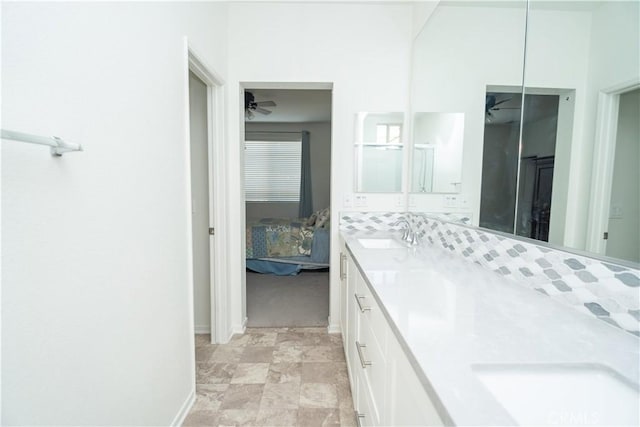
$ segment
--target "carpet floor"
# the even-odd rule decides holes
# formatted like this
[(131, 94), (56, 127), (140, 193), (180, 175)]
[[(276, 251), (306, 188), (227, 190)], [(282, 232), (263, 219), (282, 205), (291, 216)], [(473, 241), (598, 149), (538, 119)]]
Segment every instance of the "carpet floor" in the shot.
[(246, 271), (246, 291), (248, 327), (315, 327), (328, 325), (329, 305), (329, 272), (304, 271), (296, 276), (279, 276), (268, 274), (260, 274)]

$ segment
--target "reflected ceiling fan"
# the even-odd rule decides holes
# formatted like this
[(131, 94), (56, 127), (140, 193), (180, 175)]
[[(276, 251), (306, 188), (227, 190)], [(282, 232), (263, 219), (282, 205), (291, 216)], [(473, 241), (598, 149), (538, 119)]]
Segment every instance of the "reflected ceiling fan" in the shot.
[(485, 117), (487, 122), (491, 122), (494, 117), (493, 112), (502, 110), (515, 109), (520, 109), (520, 107), (497, 107), (500, 105), (509, 101), (513, 99), (513, 97), (504, 99), (498, 101), (496, 95), (487, 94), (485, 98)]
[(275, 107), (278, 105), (273, 101), (266, 101), (256, 102), (253, 93), (246, 91), (244, 92), (245, 100), (245, 116), (249, 121), (255, 117), (254, 111), (255, 112), (265, 115), (269, 115), (273, 112), (262, 107)]

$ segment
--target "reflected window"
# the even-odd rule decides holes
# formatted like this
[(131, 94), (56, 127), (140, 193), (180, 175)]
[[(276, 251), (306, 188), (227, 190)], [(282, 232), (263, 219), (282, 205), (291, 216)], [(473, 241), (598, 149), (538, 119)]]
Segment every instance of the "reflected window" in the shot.
[(399, 144), (401, 141), (401, 124), (378, 124), (376, 127), (376, 143), (381, 144)]

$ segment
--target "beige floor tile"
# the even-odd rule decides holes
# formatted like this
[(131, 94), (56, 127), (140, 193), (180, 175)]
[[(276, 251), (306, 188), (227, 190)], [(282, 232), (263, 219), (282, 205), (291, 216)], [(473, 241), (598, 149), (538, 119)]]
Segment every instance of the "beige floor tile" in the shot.
[(338, 406), (342, 409), (348, 409), (353, 410), (353, 400), (349, 383), (336, 383), (336, 388), (338, 399)]
[(331, 362), (306, 362), (302, 364), (302, 372), (301, 379), (303, 383), (328, 383), (335, 384), (337, 381), (336, 375), (337, 365)]
[(239, 363), (230, 382), (233, 384), (265, 384), (269, 370), (269, 363)]
[(211, 345), (211, 335), (209, 334), (196, 334), (195, 337), (195, 346)]
[(210, 345), (206, 346), (197, 346), (195, 349), (195, 354), (196, 362), (208, 362), (211, 360), (212, 356), (216, 349), (216, 346)]
[(267, 383), (286, 383), (293, 382), (300, 383), (301, 379), (302, 363), (298, 362), (299, 363), (273, 363), (270, 365), (269, 372), (267, 379)]
[(246, 333), (249, 334), (254, 334), (269, 333), (273, 332), (278, 333), (283, 333), (289, 331), (290, 328), (286, 327), (250, 327), (246, 328)]
[(207, 410), (191, 410), (183, 422), (182, 426), (187, 427), (218, 426), (219, 415), (217, 411)]
[(269, 332), (267, 333), (256, 333), (250, 334), (250, 338), (247, 344), (249, 346), (275, 346), (278, 333), (274, 332)]
[(327, 334), (327, 327), (293, 327), (289, 329), (292, 332), (311, 333), (320, 334)]
[(343, 338), (341, 334), (329, 334), (329, 338), (331, 345), (338, 347), (343, 348)]
[(305, 337), (304, 332), (293, 332), (289, 331), (284, 333), (278, 333), (276, 341), (276, 345), (281, 346), (299, 346), (303, 344)]
[(300, 383), (284, 383), (282, 384), (265, 384), (260, 407), (264, 408), (298, 409), (300, 396)]
[(303, 349), (301, 346), (297, 346), (281, 345), (274, 350), (272, 359), (273, 363), (289, 363), (302, 362), (303, 358)]
[(303, 362), (331, 362), (335, 356), (332, 351), (332, 347), (328, 346), (304, 346), (303, 349)]
[(269, 346), (267, 347), (259, 346), (261, 347), (250, 346), (245, 347), (245, 348), (241, 358), (241, 363), (268, 363), (272, 362), (273, 357), (274, 347)]
[(324, 333), (324, 334), (315, 333), (311, 332), (304, 332), (303, 345), (306, 346), (331, 346), (331, 341), (328, 334)]
[(248, 328), (245, 335), (235, 335), (229, 344), (215, 346), (209, 343), (210, 335), (196, 335), (197, 376), (196, 402), (185, 420), (184, 426), (238, 426), (242, 425), (263, 426), (356, 426), (355, 416), (340, 334), (328, 334), (325, 328)]
[(196, 384), (196, 400), (192, 408), (192, 411), (204, 410), (217, 411), (220, 406), (226, 390), (230, 386), (227, 384)]
[(226, 345), (229, 346), (246, 346), (250, 339), (250, 335), (248, 334), (235, 334), (231, 339)]
[(234, 409), (241, 410), (253, 410), (257, 414), (262, 396), (264, 385), (262, 384), (231, 384), (226, 391), (220, 406), (220, 410)]
[(218, 426), (254, 426), (256, 418), (258, 413), (258, 409), (252, 408), (250, 409), (228, 409), (220, 411), (219, 412)]
[(340, 414), (338, 409), (318, 408), (300, 408), (298, 412), (298, 422), (300, 426), (311, 427), (336, 427), (340, 426)]
[(300, 396), (300, 408), (337, 408), (338, 404), (336, 387), (334, 384), (318, 383), (304, 383), (301, 385)]
[(214, 352), (210, 359), (210, 361), (218, 363), (239, 363), (245, 348), (243, 347), (234, 347), (226, 345), (220, 345)]
[(334, 362), (342, 362), (346, 363), (346, 360), (344, 350), (342, 347), (332, 346), (331, 349), (331, 357)]
[(339, 412), (340, 416), (340, 423), (342, 427), (356, 427), (357, 423), (355, 415), (355, 412), (353, 408), (348, 409), (340, 408)]
[(205, 362), (196, 364), (196, 384), (206, 384), (229, 383), (236, 369), (236, 365), (227, 363), (214, 363)]
[(284, 427), (303, 426), (297, 422), (298, 409), (264, 408), (261, 407), (258, 413), (255, 424), (258, 426)]

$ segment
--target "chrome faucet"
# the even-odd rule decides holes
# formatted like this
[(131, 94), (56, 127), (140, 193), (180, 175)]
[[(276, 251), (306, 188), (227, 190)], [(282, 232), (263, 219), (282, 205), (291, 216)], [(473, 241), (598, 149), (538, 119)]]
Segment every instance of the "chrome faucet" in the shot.
[(399, 220), (391, 224), (392, 226), (403, 225), (403, 224), (407, 226), (403, 230), (402, 240), (403, 240), (415, 246), (420, 244), (420, 240), (418, 235), (413, 229), (411, 224), (408, 220), (404, 218), (400, 218)]

